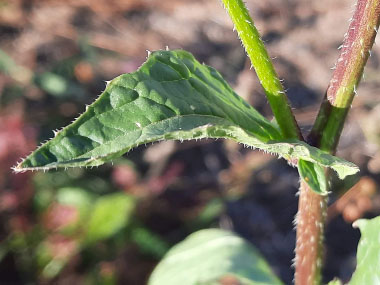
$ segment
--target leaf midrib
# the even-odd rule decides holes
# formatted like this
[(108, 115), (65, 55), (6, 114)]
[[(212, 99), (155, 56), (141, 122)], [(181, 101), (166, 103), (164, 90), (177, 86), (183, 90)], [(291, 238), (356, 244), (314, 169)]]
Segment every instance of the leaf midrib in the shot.
[[(96, 114), (94, 109), (95, 114), (94, 118), (99, 118), (106, 115), (107, 113), (119, 110), (127, 105), (132, 103), (141, 97), (150, 100), (155, 103), (159, 105), (163, 106), (171, 110), (171, 111), (177, 115), (168, 118), (151, 123), (145, 126), (140, 129), (141, 131), (145, 128), (150, 126), (164, 121), (170, 119), (186, 116), (196, 116), (209, 117), (221, 119), (226, 120), (232, 124), (240, 128), (249, 134), (255, 136), (251, 131), (245, 129), (241, 126), (232, 120), (229, 114), (220, 109), (224, 116), (208, 115), (194, 113), (192, 114), (180, 115), (173, 109), (169, 106), (165, 104), (161, 103), (154, 99), (143, 95), (139, 93), (135, 86), (131, 89), (139, 94), (139, 97), (133, 100), (124, 104), (108, 110), (100, 114)], [(123, 130), (107, 124), (107, 127), (113, 128), (122, 132), (124, 134), (114, 138), (114, 139), (104, 143), (99, 142), (90, 137), (81, 135), (77, 132), (73, 134), (92, 140), (98, 144), (106, 144), (111, 142), (131, 132), (131, 133), (140, 130), (128, 131)], [(258, 123), (259, 119), (253, 116), (246, 112), (242, 113), (249, 117), (252, 121), (256, 123), (257, 127), (261, 129), (267, 136), (268, 134), (268, 139), (272, 139), (272, 135), (263, 127)], [(185, 78), (181, 78), (181, 79), (161, 81), (154, 80), (155, 82), (160, 83), (164, 82), (189, 81)], [(78, 156), (79, 159), (100, 146), (98, 146), (93, 149)], [(236, 105), (224, 100), (222, 101), (228, 104), (233, 108), (237, 109)], [(205, 96), (199, 92), (189, 83), (194, 92)], [(130, 75), (134, 74), (139, 75), (138, 73), (143, 71), (138, 70)], [(193, 73), (197, 79), (203, 82), (203, 80)], [(213, 87), (214, 91), (220, 94), (221, 92)], [(117, 81), (113, 83), (116, 87), (119, 85)], [(92, 118), (84, 121), (83, 123), (89, 122)], [(148, 82), (148, 80), (141, 80), (142, 83)], [(179, 74), (180, 73), (169, 65), (166, 66), (169, 66)], [(130, 147), (132, 148), (135, 147), (135, 144)], [(189, 76), (189, 80), (190, 78), (193, 76)], [(263, 116), (263, 122), (265, 119)], [(270, 124), (269, 120), (267, 123)], [(79, 125), (77, 128), (79, 129)]]
[[(227, 121), (247, 133), (249, 134), (251, 133), (241, 127), (230, 121), (225, 118), (216, 116), (208, 115), (193, 114), (189, 114), (187, 115), (179, 115), (171, 117), (155, 122), (153, 122), (143, 127), (142, 128), (131, 132), (140, 131), (142, 133), (144, 129), (159, 123), (177, 118), (186, 117), (205, 117), (221, 119)], [(105, 145), (112, 143), (113, 141), (118, 139), (128, 134), (126, 132), (122, 135), (114, 138), (114, 139), (101, 144), (102, 146)], [(98, 147), (95, 147), (91, 150), (82, 154), (76, 158), (84, 158), (83, 156), (90, 152), (94, 151), (95, 150), (101, 146), (96, 146)], [(130, 148), (126, 148), (130, 150), (135, 147), (141, 143), (142, 142), (138, 142), (138, 141), (141, 136), (142, 135), (140, 134), (139, 138), (137, 139), (135, 144), (132, 144)], [(186, 131), (186, 132), (190, 132), (196, 129), (201, 128), (208, 125), (215, 127), (215, 125), (206, 124), (202, 126), (197, 126), (197, 127), (191, 130)], [(100, 156), (97, 158), (101, 158), (106, 157), (119, 152), (123, 150), (118, 150), (120, 151), (110, 153), (106, 156)], [(149, 143), (157, 140), (156, 138), (152, 138), (152, 140), (147, 140), (146, 143)], [(176, 139), (169, 139), (172, 140), (178, 140)], [(180, 130), (178, 131), (182, 131), (184, 130)]]

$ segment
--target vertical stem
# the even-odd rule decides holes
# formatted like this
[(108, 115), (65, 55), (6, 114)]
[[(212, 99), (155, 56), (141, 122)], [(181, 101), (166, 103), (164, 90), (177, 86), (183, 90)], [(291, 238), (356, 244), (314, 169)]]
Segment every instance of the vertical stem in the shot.
[[(341, 53), (315, 123), (307, 139), (309, 143), (332, 154), (335, 153), (343, 127), (344, 123), (357, 89), (359, 83), (379, 26), (380, 16), (380, 0), (358, 0), (355, 11), (343, 44)], [(300, 190), (299, 207), (296, 219), (297, 223), (297, 233), (295, 267), (296, 267), (295, 280), (296, 285), (320, 284), (321, 278), (323, 232), (326, 210), (327, 198), (314, 194), (302, 180)]]
[[(355, 94), (378, 29), (380, 16), (380, 0), (358, 0), (356, 9), (342, 46), (342, 51), (337, 64), (313, 128), (307, 139), (309, 143), (331, 153), (335, 152), (345, 120)], [(293, 115), (286, 96), (257, 30), (242, 0), (222, 0), (235, 25), (236, 29), (264, 89), (274, 115), (285, 138), (303, 138)], [(305, 182), (301, 181), (298, 213), (296, 218), (297, 226), (296, 256), (295, 261), (296, 270), (295, 279), (295, 285), (320, 284), (321, 278), (323, 231), (326, 212), (327, 198), (314, 193)]]
[(319, 195), (311, 190), (307, 183), (301, 180), (298, 212), (296, 217), (297, 225), (297, 231), (296, 250), (295, 263), (296, 267), (295, 284), (305, 285), (312, 284), (320, 284), (321, 280), (321, 275), (323, 244), (323, 234), (327, 208), (327, 196)]
[(364, 67), (370, 54), (377, 32), (379, 26), (380, 14), (380, 0), (358, 0), (355, 12), (352, 18), (348, 31), (345, 35), (344, 43), (341, 47), (341, 54), (337, 61), (333, 75), (327, 90), (318, 115), (308, 139), (309, 142), (330, 153), (334, 153), (340, 137), (344, 122), (354, 97), (363, 73)]
[(271, 59), (269, 57), (265, 47), (250, 15), (242, 0), (222, 0), (234, 24), (238, 34), (248, 55), (260, 81), (264, 89), (265, 93), (277, 122), (285, 138), (298, 138), (302, 139), (302, 136), (289, 104), (286, 94), (273, 66)]
[(324, 224), (325, 222), (327, 207), (327, 201), (328, 197), (320, 195), (311, 190), (309, 186), (301, 179), (299, 201), (298, 208), (298, 212), (296, 216), (297, 232), (295, 255), (295, 285), (321, 284), (321, 275), (323, 247)]

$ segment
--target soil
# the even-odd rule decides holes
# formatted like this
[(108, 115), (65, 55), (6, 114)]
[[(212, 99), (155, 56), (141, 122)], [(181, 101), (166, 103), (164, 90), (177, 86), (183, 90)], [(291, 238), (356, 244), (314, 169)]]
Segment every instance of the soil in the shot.
[[(83, 104), (92, 102), (104, 88), (104, 82), (122, 73), (133, 71), (143, 63), (149, 50), (181, 48), (190, 51), (198, 60), (218, 69), (238, 93), (269, 118), (272, 116), (261, 87), (249, 63), (225, 10), (218, 0), (111, 0), (69, 0), (65, 1), (51, 0), (13, 0), (0, 2), (0, 49), (6, 52), (24, 70), (14, 75), (0, 75), (1, 104), (2, 110), (14, 108), (14, 91), (10, 96), (8, 85), (15, 82), (24, 89), (23, 94), (16, 100), (21, 107), (25, 124), (33, 128), (37, 136), (36, 143), (51, 136), (49, 130), (65, 125), (81, 112)], [(286, 162), (230, 142), (205, 140), (198, 142), (155, 144), (138, 150), (125, 156), (136, 163), (138, 176), (151, 189), (136, 195), (144, 198), (138, 210), (138, 217), (143, 224), (170, 244), (177, 243), (197, 227), (186, 224), (195, 218), (204, 206), (214, 199), (223, 201), (223, 212), (208, 224), (236, 231), (255, 245), (285, 284), (292, 284), (295, 235), (293, 221), (297, 208), (298, 175), (296, 170), (288, 166)], [(349, 19), (352, 14), (354, 1), (336, 0), (309, 1), (305, 0), (248, 0), (247, 4), (284, 84), (302, 130), (305, 134), (310, 129), (330, 78)], [(380, 79), (378, 75), (380, 60), (380, 46), (375, 46), (365, 72), (365, 78), (360, 87), (342, 136), (337, 155), (360, 165), (362, 178), (350, 193), (358, 193), (366, 187), (372, 187), (365, 208), (360, 208), (354, 198), (340, 195), (339, 190), (332, 192), (326, 232), (325, 266), (323, 272), (323, 281), (327, 282), (336, 277), (348, 282), (356, 264), (356, 247), (361, 234), (351, 226), (353, 219), (380, 215), (380, 196), (378, 192), (380, 165), (377, 106), (379, 102)], [(130, 244), (115, 262), (120, 284), (143, 284), (157, 260), (147, 258)], [(53, 71), (68, 77), (75, 87), (70, 96), (50, 95), (30, 83), (31, 72)], [(0, 284), (20, 284), (19, 280), (8, 277), (18, 266), (10, 256), (1, 262)], [(72, 279), (77, 283), (80, 274), (67, 270), (55, 281), (59, 283)], [(77, 58), (72, 74), (67, 75), (66, 68), (73, 58)], [(340, 208), (333, 202), (345, 201)], [(126, 182), (134, 185), (138, 179)]]

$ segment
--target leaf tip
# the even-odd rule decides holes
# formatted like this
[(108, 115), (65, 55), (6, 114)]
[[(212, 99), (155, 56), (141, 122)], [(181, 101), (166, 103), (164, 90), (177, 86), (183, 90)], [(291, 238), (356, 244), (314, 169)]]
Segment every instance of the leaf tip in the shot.
[(348, 176), (354, 175), (360, 171), (360, 168), (356, 165), (352, 163), (348, 162), (347, 161), (345, 165), (343, 164), (337, 165), (332, 167), (336, 172), (339, 178), (340, 179), (342, 180)]
[(18, 165), (11, 167), (12, 172), (16, 174), (18, 173), (22, 173), (26, 171), (24, 169), (20, 167), (20, 164), (16, 164)]
[(27, 172), (28, 171), (42, 170), (46, 171), (47, 169), (48, 168), (38, 167), (28, 167), (24, 165), (26, 159), (21, 159), (23, 160), (16, 165), (12, 167), (11, 168), (12, 172), (16, 174), (23, 173)]
[(21, 158), (20, 161), (17, 162), (15, 166), (11, 167), (11, 169), (13, 172), (14, 173), (23, 173), (27, 171), (28, 169), (25, 167), (24, 166), (25, 161), (27, 158), (27, 157), (25, 158)]

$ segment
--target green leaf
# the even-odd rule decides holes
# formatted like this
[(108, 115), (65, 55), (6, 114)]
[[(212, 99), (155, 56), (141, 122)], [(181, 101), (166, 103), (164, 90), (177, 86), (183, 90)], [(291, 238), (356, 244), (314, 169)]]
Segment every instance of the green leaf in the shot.
[(85, 243), (92, 243), (96, 241), (108, 238), (124, 227), (127, 223), (131, 214), (134, 209), (135, 203), (133, 198), (123, 193), (116, 193), (104, 196), (97, 199), (93, 207), (91, 216), (86, 227), (85, 239)]
[(198, 214), (194, 219), (189, 222), (189, 228), (191, 228), (193, 232), (194, 231), (199, 229), (210, 227), (212, 223), (216, 221), (220, 217), (222, 213), (225, 209), (225, 202), (220, 198), (213, 198), (215, 199), (210, 200)]
[(328, 284), (329, 285), (343, 285), (343, 284), (340, 280), (335, 278), (336, 279), (331, 280)]
[(262, 285), (266, 284), (271, 285), (282, 284), (280, 280), (273, 274), (266, 262), (256, 249), (243, 239), (234, 233), (218, 229), (209, 229), (196, 232), (172, 248), (154, 270), (148, 282), (149, 285), (178, 285), (213, 284), (225, 276), (228, 275), (238, 276), (239, 279), (248, 279), (251, 281), (242, 284), (247, 284)]
[(369, 220), (363, 219), (358, 220), (352, 225), (359, 228), (362, 236), (359, 243), (358, 247), (357, 256), (357, 266), (355, 271), (349, 284), (351, 285), (374, 284), (380, 284), (380, 220), (380, 216)]
[(324, 168), (317, 164), (307, 161), (300, 159), (298, 162), (298, 170), (301, 178), (309, 185), (312, 190), (318, 194), (322, 195), (326, 195), (328, 194), (328, 190), (327, 186), (325, 173)]
[(20, 83), (25, 84), (29, 83), (30, 79), (32, 78), (33, 74), (30, 70), (24, 67), (19, 65), (6, 53), (2, 50), (0, 48), (0, 72), (10, 76), (12, 78)]
[(252, 147), (276, 154), (294, 163), (301, 159), (334, 169), (341, 178), (357, 172), (358, 168), (353, 164), (332, 156), (297, 140), (284, 140), (277, 128), (234, 92), (215, 69), (198, 63), (189, 52), (179, 51), (161, 51), (153, 52), (145, 63), (134, 73), (121, 75), (110, 82), (99, 98), (73, 123), (56, 134), (55, 138), (44, 144), (13, 169), (17, 172), (28, 170), (41, 170), (63, 167), (98, 166), (121, 155), (139, 145), (161, 140), (183, 140), (207, 138), (228, 138)]
[(63, 77), (57, 74), (56, 74), (49, 72), (44, 72), (46, 73), (39, 74), (35, 79), (36, 83), (40, 88), (49, 93), (55, 96), (59, 97), (64, 96), (65, 92), (67, 92), (69, 86), (69, 82)]
[(134, 226), (130, 231), (131, 239), (134, 243), (138, 245), (140, 252), (146, 255), (150, 255), (157, 259), (161, 259), (165, 253), (169, 250), (169, 244), (163, 239), (158, 235), (146, 228), (138, 226)]
[(93, 195), (84, 189), (77, 187), (63, 187), (58, 190), (57, 197), (56, 196), (57, 201), (61, 204), (65, 204), (70, 205), (77, 207), (80, 211), (87, 211), (91, 204), (94, 199)]

